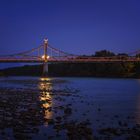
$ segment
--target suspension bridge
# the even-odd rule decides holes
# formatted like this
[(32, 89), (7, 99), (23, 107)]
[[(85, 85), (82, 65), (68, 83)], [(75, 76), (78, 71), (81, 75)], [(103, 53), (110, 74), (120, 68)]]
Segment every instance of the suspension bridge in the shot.
[(138, 57), (136, 57), (133, 55), (140, 54), (140, 51), (135, 51), (137, 52), (130, 53), (131, 56), (125, 58), (116, 56), (108, 57), (96, 57), (76, 55), (70, 54), (66, 52), (60, 50), (56, 48), (55, 48), (48, 43), (48, 39), (44, 39), (44, 43), (38, 47), (34, 48), (30, 50), (18, 53), (7, 55), (0, 55), (0, 63), (20, 62), (27, 63), (43, 63), (44, 65), (44, 71), (47, 72), (48, 72), (48, 63), (86, 63), (107, 62), (140, 62), (140, 58)]

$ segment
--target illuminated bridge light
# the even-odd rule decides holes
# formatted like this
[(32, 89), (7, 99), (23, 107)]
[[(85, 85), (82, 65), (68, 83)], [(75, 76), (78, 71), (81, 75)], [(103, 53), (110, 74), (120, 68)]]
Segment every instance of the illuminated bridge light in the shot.
[[(40, 58), (45, 59), (45, 55), (44, 55)], [(49, 57), (51, 56), (47, 56), (47, 59), (51, 58)]]
[(43, 55), (42, 58), (43, 60), (45, 57), (45, 55)]

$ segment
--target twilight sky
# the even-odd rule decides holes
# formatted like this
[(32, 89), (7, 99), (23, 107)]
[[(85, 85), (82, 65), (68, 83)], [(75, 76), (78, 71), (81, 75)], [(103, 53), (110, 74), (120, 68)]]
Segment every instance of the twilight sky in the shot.
[(140, 49), (140, 0), (0, 0), (0, 54), (9, 54), (27, 50), (39, 46), (42, 42), (45, 37), (48, 37), (50, 44), (55, 47), (60, 49), (66, 52), (77, 54), (92, 54), (96, 52), (94, 51), (105, 49), (116, 52), (126, 52), (126, 53), (135, 51)]

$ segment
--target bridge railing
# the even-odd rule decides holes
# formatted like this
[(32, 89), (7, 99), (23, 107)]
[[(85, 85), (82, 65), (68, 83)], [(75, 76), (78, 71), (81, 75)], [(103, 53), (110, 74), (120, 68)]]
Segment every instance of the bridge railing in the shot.
[[(65, 62), (63, 61), (68, 62), (107, 62), (105, 61), (109, 62), (122, 61), (122, 62), (125, 61), (140, 61), (140, 58), (136, 57), (113, 57), (115, 56), (111, 57), (91, 57), (85, 56), (87, 57), (83, 56), (85, 57), (81, 56), (52, 56), (54, 57), (49, 57), (48, 60), (50, 62), (62, 62), (60, 61)], [(19, 63), (19, 61), (23, 62), (24, 61), (28, 62), (27, 61), (43, 62), (45, 60), (42, 57), (34, 56), (30, 57), (0, 57), (0, 62), (4, 62), (8, 61), (8, 62), (12, 61), (10, 62), (15, 61), (13, 62), (18, 61)]]

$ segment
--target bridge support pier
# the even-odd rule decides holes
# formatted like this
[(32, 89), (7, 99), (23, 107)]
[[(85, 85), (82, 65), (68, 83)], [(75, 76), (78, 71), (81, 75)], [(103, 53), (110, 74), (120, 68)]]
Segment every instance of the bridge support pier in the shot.
[(48, 76), (48, 62), (44, 62), (43, 65), (43, 76)]

